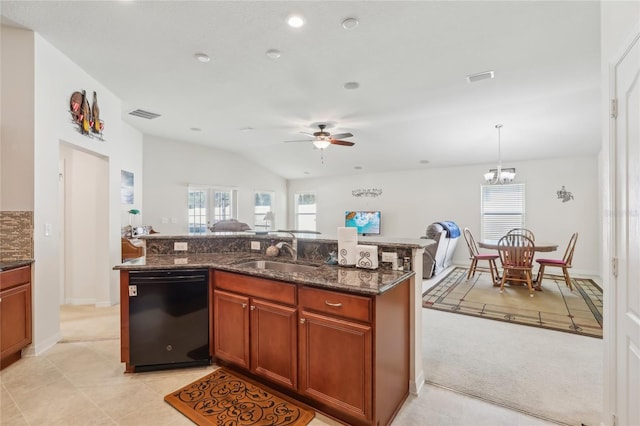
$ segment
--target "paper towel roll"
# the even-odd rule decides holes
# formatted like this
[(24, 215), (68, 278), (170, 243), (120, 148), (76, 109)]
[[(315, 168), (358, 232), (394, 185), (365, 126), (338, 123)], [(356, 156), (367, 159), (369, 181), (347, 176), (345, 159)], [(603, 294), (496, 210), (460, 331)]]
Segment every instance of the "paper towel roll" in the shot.
[(342, 266), (354, 266), (356, 263), (357, 230), (355, 227), (340, 227), (337, 229), (338, 239), (338, 264)]
[(356, 248), (357, 255), (356, 258), (356, 266), (360, 268), (373, 269), (378, 269), (378, 247), (370, 245), (357, 245)]

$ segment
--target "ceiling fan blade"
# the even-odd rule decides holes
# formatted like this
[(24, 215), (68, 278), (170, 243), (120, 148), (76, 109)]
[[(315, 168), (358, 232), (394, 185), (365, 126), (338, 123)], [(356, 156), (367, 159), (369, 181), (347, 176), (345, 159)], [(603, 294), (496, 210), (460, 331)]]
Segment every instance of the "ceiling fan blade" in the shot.
[(310, 139), (307, 139), (303, 140), (292, 140), (284, 141), (285, 143), (294, 142), (312, 142), (314, 141)]
[(351, 133), (341, 133), (339, 134), (335, 134), (331, 136), (334, 139), (341, 139), (346, 138), (353, 137), (353, 134)]
[(330, 140), (331, 144), (346, 146), (352, 146), (356, 143), (352, 142), (340, 140), (332, 139)]
[(314, 137), (314, 134), (313, 133), (305, 132), (299, 132), (302, 134), (312, 137)]

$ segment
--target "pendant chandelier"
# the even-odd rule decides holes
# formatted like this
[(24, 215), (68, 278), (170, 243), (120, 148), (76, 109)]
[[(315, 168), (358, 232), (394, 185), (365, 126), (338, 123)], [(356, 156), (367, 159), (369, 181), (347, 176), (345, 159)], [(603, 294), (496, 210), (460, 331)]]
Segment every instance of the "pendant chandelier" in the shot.
[(501, 161), (501, 149), (500, 130), (503, 124), (498, 124), (494, 126), (498, 131), (498, 164), (496, 169), (492, 169), (487, 173), (484, 174), (484, 177), (487, 183), (492, 184), (502, 184), (509, 183), (515, 178), (516, 172), (515, 168), (507, 168), (503, 169)]

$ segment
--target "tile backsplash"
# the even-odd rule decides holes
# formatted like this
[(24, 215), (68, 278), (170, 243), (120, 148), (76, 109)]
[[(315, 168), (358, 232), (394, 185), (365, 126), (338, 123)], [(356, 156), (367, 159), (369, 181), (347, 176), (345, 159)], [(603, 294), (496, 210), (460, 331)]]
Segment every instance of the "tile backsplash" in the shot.
[(0, 261), (33, 259), (34, 254), (33, 243), (33, 211), (0, 211)]

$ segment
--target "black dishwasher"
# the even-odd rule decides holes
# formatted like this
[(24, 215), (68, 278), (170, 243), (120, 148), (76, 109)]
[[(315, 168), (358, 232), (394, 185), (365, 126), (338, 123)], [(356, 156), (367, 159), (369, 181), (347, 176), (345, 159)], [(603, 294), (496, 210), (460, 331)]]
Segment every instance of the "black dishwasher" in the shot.
[(166, 269), (168, 270), (134, 271), (129, 272), (129, 309), (130, 363), (138, 371), (205, 365), (210, 365), (209, 344), (208, 269)]

